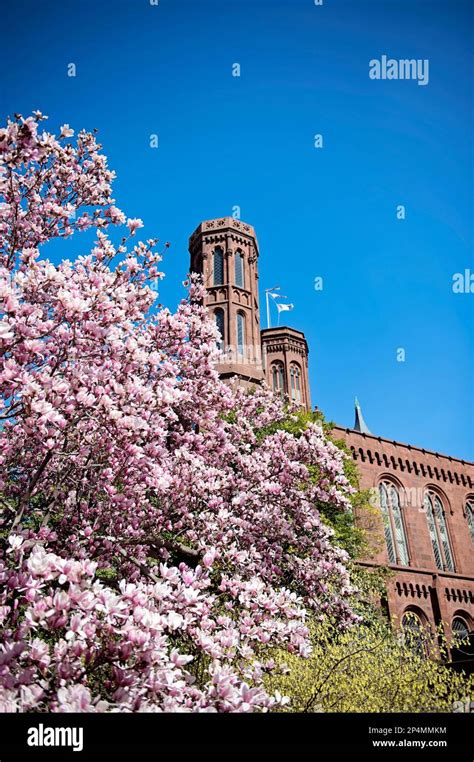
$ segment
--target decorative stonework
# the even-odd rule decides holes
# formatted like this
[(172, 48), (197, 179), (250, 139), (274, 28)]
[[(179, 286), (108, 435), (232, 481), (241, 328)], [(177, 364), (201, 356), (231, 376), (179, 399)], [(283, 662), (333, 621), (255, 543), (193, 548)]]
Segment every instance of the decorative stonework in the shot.
[(445, 596), (448, 601), (453, 601), (461, 603), (466, 603), (474, 604), (474, 590), (462, 590), (458, 588), (445, 588)]
[(410, 582), (396, 582), (395, 587), (397, 594), (401, 596), (422, 599), (426, 599), (429, 597), (431, 588), (423, 584), (414, 584)]
[[(471, 475), (460, 470), (444, 467), (438, 467), (418, 459), (414, 459), (412, 453), (412, 447), (403, 445), (392, 441), (393, 445), (404, 447), (408, 450), (409, 458), (396, 457), (376, 449), (376, 445), (371, 447), (356, 447), (351, 445), (353, 459), (357, 461), (373, 463), (395, 471), (412, 473), (438, 481), (461, 485), (470, 488), (474, 488), (474, 481)], [(455, 465), (456, 460), (448, 456), (441, 456), (437, 453), (433, 453), (436, 457), (445, 459), (449, 464)], [(458, 465), (462, 468), (467, 465), (465, 461), (460, 460)], [(423, 455), (427, 450), (419, 450)], [(359, 434), (364, 438), (365, 434)], [(377, 438), (379, 442), (383, 441)]]
[(249, 224), (243, 223), (236, 219), (231, 217), (222, 218), (222, 219), (206, 221), (207, 222), (203, 223), (206, 229), (217, 229), (228, 226), (233, 227), (238, 230), (242, 230), (251, 234), (253, 233), (253, 229)]
[[(453, 619), (460, 616), (469, 628), (474, 629), (474, 548), (466, 515), (465, 506), (473, 492), (474, 464), (435, 452), (342, 427), (334, 427), (332, 434), (336, 440), (343, 439), (357, 464), (360, 477), (360, 487), (371, 491), (373, 504), (376, 509), (377, 534), (382, 540), (382, 547), (375, 557), (362, 563), (371, 566), (388, 566), (395, 576), (387, 586), (387, 604), (390, 615), (399, 623), (409, 606), (434, 628), (441, 624), (450, 633)], [(378, 499), (379, 483), (387, 480), (396, 485), (401, 507), (401, 519), (406, 537), (409, 561), (405, 566), (390, 563), (384, 537), (384, 527)], [(445, 565), (436, 562), (425, 506), (426, 494), (438, 495), (444, 512), (448, 538), (454, 562), (454, 570), (449, 571)], [(356, 520), (363, 522), (363, 516), (358, 515)]]

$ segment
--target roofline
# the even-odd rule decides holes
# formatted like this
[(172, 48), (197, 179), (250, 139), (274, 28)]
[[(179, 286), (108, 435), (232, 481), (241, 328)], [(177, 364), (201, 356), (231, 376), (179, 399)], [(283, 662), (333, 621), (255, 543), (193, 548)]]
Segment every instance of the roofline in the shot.
[(349, 427), (345, 427), (335, 424), (333, 430), (338, 430), (357, 435), (366, 439), (371, 439), (380, 442), (385, 442), (389, 444), (401, 446), (413, 451), (417, 451), (426, 454), (432, 455), (465, 465), (474, 467), (474, 462), (441, 453), (425, 448), (423, 448), (405, 443), (370, 434), (363, 433)]
[(268, 328), (264, 328), (260, 329), (260, 332), (263, 333), (270, 331), (289, 330), (293, 331), (300, 334), (304, 337), (306, 337), (305, 336), (304, 332), (291, 326), (284, 325), (282, 326), (277, 326)]
[[(221, 232), (226, 232), (230, 231), (252, 240), (255, 244), (258, 255), (259, 253), (259, 246), (254, 226), (242, 220), (229, 216), (225, 216), (201, 221), (188, 238), (189, 248), (198, 236), (211, 236)], [(216, 223), (209, 230), (203, 228), (210, 223)], [(222, 221), (222, 225), (217, 224)]]
[(294, 338), (295, 340), (303, 343), (307, 355), (309, 356), (310, 351), (306, 337), (303, 331), (289, 326), (278, 326), (264, 329), (260, 329), (260, 338), (262, 343), (262, 347), (273, 341), (283, 340), (285, 336), (290, 338)]

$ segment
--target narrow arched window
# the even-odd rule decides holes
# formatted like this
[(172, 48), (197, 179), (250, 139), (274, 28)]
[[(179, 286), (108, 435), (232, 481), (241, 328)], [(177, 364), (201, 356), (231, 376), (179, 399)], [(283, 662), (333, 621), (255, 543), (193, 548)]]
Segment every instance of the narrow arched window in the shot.
[(448, 534), (444, 508), (442, 503), (439, 497), (435, 495), (434, 497), (436, 521), (441, 541), (441, 544), (444, 556), (445, 566), (447, 570), (454, 571), (454, 562)]
[(398, 490), (394, 484), (388, 481), (380, 482), (379, 489), (380, 506), (381, 510), (388, 556), (390, 563), (401, 565), (409, 565), (409, 560), (407, 538), (403, 519)]
[(244, 261), (242, 252), (237, 251), (235, 255), (235, 284), (237, 287), (244, 288)]
[(301, 402), (301, 372), (299, 367), (296, 363), (292, 363), (290, 367), (290, 383), (291, 399), (296, 402)]
[(439, 497), (432, 493), (426, 493), (424, 501), (424, 506), (427, 518), (427, 522), (436, 565), (438, 569), (450, 571), (454, 571), (454, 564), (443, 505)]
[(458, 643), (465, 640), (469, 637), (469, 628), (465, 620), (459, 616), (455, 616), (452, 622), (452, 629), (453, 639)]
[(220, 308), (217, 308), (214, 314), (217, 328), (220, 334), (220, 338), (217, 344), (219, 349), (222, 351), (224, 350), (225, 331), (224, 324), (224, 310)]
[(237, 350), (239, 355), (244, 355), (245, 337), (245, 317), (243, 313), (239, 312), (236, 319), (237, 337)]
[(213, 253), (213, 285), (222, 285), (224, 281), (224, 260), (223, 251), (221, 247), (217, 247)]
[(429, 532), (437, 569), (443, 569), (443, 561), (441, 549), (434, 516), (433, 507), (430, 497), (426, 494), (424, 501), (424, 506), (426, 514), (428, 527)]
[(466, 516), (468, 524), (470, 530), (471, 538), (474, 543), (474, 501), (468, 501), (466, 505)]
[(279, 362), (274, 362), (272, 365), (272, 387), (274, 392), (282, 396), (285, 392), (284, 374), (284, 370), (283, 363)]
[(419, 656), (427, 656), (427, 648), (426, 635), (422, 620), (414, 611), (408, 611), (403, 614), (401, 622), (402, 630), (406, 645), (413, 649)]

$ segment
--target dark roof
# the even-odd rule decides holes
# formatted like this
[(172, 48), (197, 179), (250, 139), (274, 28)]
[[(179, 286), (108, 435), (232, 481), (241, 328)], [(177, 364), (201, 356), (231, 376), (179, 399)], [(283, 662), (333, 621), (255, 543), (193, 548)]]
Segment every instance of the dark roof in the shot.
[(371, 433), (364, 419), (360, 405), (356, 396), (355, 401), (355, 417), (354, 430), (360, 432), (360, 433), (371, 434)]

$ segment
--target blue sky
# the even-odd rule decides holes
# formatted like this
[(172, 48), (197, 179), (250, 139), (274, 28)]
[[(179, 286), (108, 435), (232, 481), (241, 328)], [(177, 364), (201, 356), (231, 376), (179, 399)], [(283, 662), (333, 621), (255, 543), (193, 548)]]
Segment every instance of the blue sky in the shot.
[[(97, 127), (111, 166), (118, 173), (114, 197), (127, 214), (145, 219), (145, 237), (158, 236), (173, 243), (165, 259), (161, 301), (172, 308), (183, 294), (182, 282), (188, 267), (187, 238), (201, 220), (232, 214), (233, 206), (241, 206), (241, 218), (255, 226), (260, 244), (260, 281), (262, 289), (278, 282), (295, 306), (290, 324), (305, 332), (309, 343), (312, 398), (330, 419), (344, 425), (353, 425), (353, 397), (358, 395), (368, 425), (375, 434), (474, 461), (474, 293), (454, 294), (452, 276), (469, 268), (473, 271), (473, 3), (466, 0), (325, 0), (321, 8), (309, 0), (160, 0), (156, 7), (147, 0), (17, 0), (3, 10), (1, 114), (28, 113), (37, 108), (49, 115), (51, 130), (66, 122), (77, 129)], [(369, 61), (382, 57), (429, 59), (429, 84), (423, 87), (410, 80), (369, 80)], [(83, 253), (88, 239), (76, 236), (71, 243), (74, 254)], [(314, 134), (323, 134), (324, 148), (314, 148)], [(159, 149), (150, 149), (150, 134), (159, 135)], [(323, 276), (324, 290), (314, 291), (314, 278)], [(67, 77), (68, 63), (76, 63), (77, 77)], [(399, 204), (406, 207), (406, 220), (396, 219)], [(240, 63), (241, 77), (232, 77), (232, 64)], [(397, 362), (397, 348), (405, 349), (405, 362)]]

